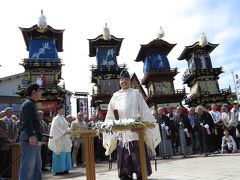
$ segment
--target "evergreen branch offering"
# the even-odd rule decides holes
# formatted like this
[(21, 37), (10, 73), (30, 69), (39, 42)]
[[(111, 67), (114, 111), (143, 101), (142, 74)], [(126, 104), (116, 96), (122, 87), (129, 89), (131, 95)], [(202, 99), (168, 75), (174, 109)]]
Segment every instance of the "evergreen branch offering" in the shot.
[(91, 129), (96, 130), (98, 130), (100, 132), (112, 133), (112, 129), (119, 129), (124, 130), (124, 129), (128, 130), (132, 130), (130, 129), (133, 128), (141, 126), (148, 127), (146, 126), (154, 127), (154, 123), (147, 121), (141, 118), (137, 118), (135, 119), (124, 119), (116, 120), (105, 122), (99, 122), (92, 124), (92, 125)]

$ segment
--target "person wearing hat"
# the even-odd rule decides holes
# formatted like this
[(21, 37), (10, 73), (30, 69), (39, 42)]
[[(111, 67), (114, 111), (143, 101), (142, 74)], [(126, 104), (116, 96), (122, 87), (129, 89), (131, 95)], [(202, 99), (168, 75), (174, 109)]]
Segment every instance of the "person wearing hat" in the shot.
[(53, 137), (49, 139), (48, 144), (49, 149), (53, 152), (52, 157), (52, 167), (51, 172), (55, 174), (56, 175), (67, 174), (70, 172), (68, 171), (72, 169), (72, 160), (71, 156), (72, 142), (70, 138), (70, 135), (68, 134), (70, 130), (68, 121), (64, 118), (64, 107), (61, 103), (56, 107), (57, 113), (57, 115), (53, 118), (50, 130), (50, 137)]
[(41, 141), (42, 137), (41, 126), (40, 122), (38, 118), (36, 103), (41, 99), (42, 93), (41, 89), (40, 89), (39, 85), (35, 84), (31, 84), (27, 87), (26, 92), (27, 98), (23, 103), (21, 107), (20, 121), (21, 125), (21, 133), (19, 139), (21, 146), (21, 150), (22, 152), (20, 169), (19, 176), (19, 180), (30, 180), (34, 179), (38, 180), (42, 179), (42, 169), (41, 171), (42, 165), (41, 153), (38, 146), (38, 142)]
[[(120, 74), (120, 82), (119, 82), (121, 89), (113, 94), (108, 106), (107, 116), (106, 114), (105, 122), (122, 119), (132, 119), (140, 117), (151, 122), (156, 122), (156, 121), (140, 92), (136, 89), (129, 88), (131, 84), (130, 80), (130, 76), (127, 70), (123, 70)], [(133, 132), (127, 132), (122, 136), (127, 138), (129, 142), (129, 150), (123, 147), (114, 140), (111, 135), (107, 134), (103, 134), (103, 145), (106, 150), (105, 155), (110, 155), (117, 147), (117, 158), (118, 174), (120, 179), (125, 180), (132, 179), (133, 173), (136, 173), (137, 179), (141, 179), (141, 173), (139, 147), (139, 138), (137, 133)], [(155, 153), (155, 147), (159, 144), (160, 140), (160, 136), (159, 127), (157, 126), (154, 128), (146, 131), (146, 136), (151, 143), (152, 147), (148, 144), (149, 149), (154, 151), (151, 153)], [(146, 161), (147, 168), (147, 174), (148, 176), (152, 173), (150, 161), (146, 152), (146, 156), (147, 162)], [(154, 139), (155, 140), (151, 139), (148, 133), (152, 133), (153, 130), (156, 134), (151, 134)]]

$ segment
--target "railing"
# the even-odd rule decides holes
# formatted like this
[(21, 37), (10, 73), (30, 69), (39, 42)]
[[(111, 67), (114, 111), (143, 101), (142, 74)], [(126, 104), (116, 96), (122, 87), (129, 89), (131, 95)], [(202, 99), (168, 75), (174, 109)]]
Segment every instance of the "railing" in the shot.
[(184, 72), (183, 76), (183, 80), (185, 80), (189, 78), (190, 76), (197, 75), (212, 75), (210, 74), (218, 75), (223, 72), (223, 68), (221, 67), (219, 68), (203, 69), (188, 69)]
[(155, 91), (155, 93), (154, 95), (154, 91), (149, 91), (149, 96), (158, 95), (166, 95), (181, 94), (185, 94), (185, 89), (175, 89), (173, 93), (173, 91), (170, 93), (163, 92)]
[(175, 93), (178, 94), (184, 94), (185, 93), (185, 89), (175, 89)]
[(174, 73), (178, 73), (178, 68), (164, 68), (156, 70), (152, 70), (149, 72), (145, 73), (144, 77), (145, 76), (147, 76), (152, 73), (170, 73), (168, 72)]
[(194, 99), (197, 95), (197, 93), (195, 93), (185, 99), (186, 102), (192, 100), (190, 99)]
[(193, 99), (198, 96), (202, 96), (215, 95), (221, 95), (222, 94), (223, 95), (232, 93), (231, 92), (231, 88), (230, 87), (228, 88), (220, 89), (219, 93), (215, 94), (210, 94), (210, 93), (206, 91), (198, 93), (195, 93), (190, 96), (187, 98), (186, 97), (186, 101), (191, 101), (189, 100)]
[(112, 93), (117, 92), (115, 91), (113, 92), (101, 90), (92, 90), (92, 95), (106, 94), (114, 94)]
[(23, 59), (23, 62), (19, 64), (25, 66), (45, 67), (53, 67), (53, 65), (56, 69), (56, 66), (60, 68), (62, 66), (63, 66), (61, 59), (53, 59), (45, 58), (47, 59), (43, 58), (45, 59)]
[[(40, 87), (42, 90), (47, 91), (51, 91), (53, 89), (61, 89), (59, 88), (64, 89), (65, 89), (65, 85), (59, 85), (53, 84), (55, 85), (51, 84), (45, 84), (45, 85)], [(26, 89), (28, 85), (18, 85), (18, 89)]]
[(230, 86), (229, 88), (225, 88), (220, 90), (220, 93), (223, 94), (228, 94), (232, 92)]
[(37, 59), (33, 58), (24, 58), (23, 61), (26, 62), (40, 62), (38, 63), (43, 62), (58, 62), (62, 60), (59, 58), (54, 59), (52, 58), (41, 58)]
[(90, 68), (91, 66), (91, 71), (97, 70), (102, 71), (118, 71), (120, 69), (126, 68), (126, 64), (121, 64), (119, 65), (114, 66), (100, 65), (91, 65)]

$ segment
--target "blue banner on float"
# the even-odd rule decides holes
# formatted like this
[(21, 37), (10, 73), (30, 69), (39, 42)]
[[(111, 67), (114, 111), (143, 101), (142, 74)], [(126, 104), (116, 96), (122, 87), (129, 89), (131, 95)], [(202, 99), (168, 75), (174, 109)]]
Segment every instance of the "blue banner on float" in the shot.
[(43, 59), (45, 58), (54, 60), (58, 59), (57, 49), (56, 48), (55, 44), (55, 40), (30, 40), (29, 47), (29, 58), (34, 59)]
[(112, 47), (98, 47), (97, 50), (97, 56), (96, 54), (97, 64), (99, 66), (112, 66), (116, 67), (117, 66), (116, 53), (116, 49)]
[(155, 52), (145, 58), (144, 63), (144, 70), (143, 68), (144, 74), (148, 72), (159, 70), (166, 69), (170, 69), (170, 65), (168, 60), (165, 54), (161, 53), (157, 53)]

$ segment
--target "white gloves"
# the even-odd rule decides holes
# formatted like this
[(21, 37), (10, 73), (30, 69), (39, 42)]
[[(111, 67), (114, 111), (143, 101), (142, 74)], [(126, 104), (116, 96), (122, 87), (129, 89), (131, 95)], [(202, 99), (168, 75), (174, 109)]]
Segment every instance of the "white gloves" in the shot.
[(208, 126), (210, 125), (206, 124), (203, 126), (207, 129), (210, 127)]
[(162, 125), (161, 123), (161, 128), (164, 129), (165, 127), (165, 123), (163, 123)]
[(169, 129), (169, 127), (167, 126), (165, 126), (165, 130), (168, 131)]

